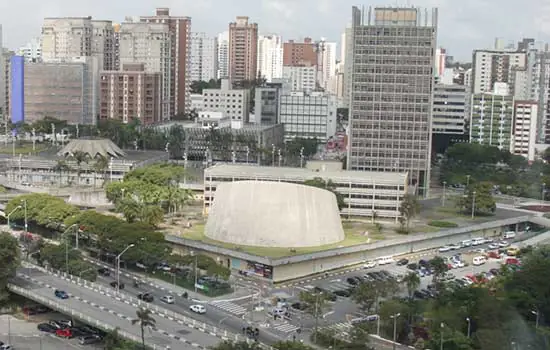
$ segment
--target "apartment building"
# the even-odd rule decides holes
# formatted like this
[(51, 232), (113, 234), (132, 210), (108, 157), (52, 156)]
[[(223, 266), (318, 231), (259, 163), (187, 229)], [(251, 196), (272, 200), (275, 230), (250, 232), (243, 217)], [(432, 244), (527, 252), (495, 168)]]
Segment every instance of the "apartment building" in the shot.
[(336, 132), (337, 121), (336, 112), (337, 104), (334, 96), (321, 92), (314, 92), (310, 93), (300, 92), (291, 92), (285, 91), (280, 97), (280, 123), (284, 124), (285, 142), (297, 138), (317, 139), (319, 143), (326, 143)]
[(40, 62), (42, 59), (42, 54), (41, 43), (40, 38), (33, 38), (30, 42), (23, 46), (18, 49), (17, 55), (23, 56), (26, 62)]
[(416, 193), (423, 196), (428, 194), (430, 173), (432, 98), (434, 77), (433, 73), (437, 31), (437, 9), (404, 8), (392, 7), (360, 9), (354, 6), (352, 11), (351, 54), (346, 59), (351, 65), (349, 82), (350, 86), (349, 141), (347, 164), (349, 170), (393, 172), (408, 172)]
[(232, 84), (240, 84), (244, 81), (250, 81), (256, 79), (258, 73), (257, 66), (258, 42), (258, 23), (249, 23), (249, 17), (245, 16), (237, 16), (236, 21), (229, 24), (229, 78)]
[(3, 44), (3, 39), (2, 26), (0, 23), (0, 120), (4, 120), (9, 111), (6, 108), (6, 87), (7, 81), (5, 57), (4, 53)]
[(293, 91), (301, 91), (309, 93), (316, 89), (317, 66), (283, 66), (283, 79), (289, 81)]
[(213, 79), (217, 79), (218, 69), (217, 65), (218, 63), (218, 48), (217, 39), (209, 37), (205, 32), (191, 32), (191, 62), (190, 81), (205, 81), (207, 82)]
[(528, 161), (535, 161), (535, 156), (537, 129), (538, 101), (516, 101), (514, 103), (514, 113), (512, 129), (512, 136), (511, 153), (525, 157)]
[(336, 74), (336, 54), (337, 44), (334, 42), (326, 42), (322, 39), (318, 44), (319, 57), (318, 62), (318, 83), (323, 89), (328, 90), (331, 80)]
[(526, 53), (506, 50), (475, 50), (473, 54), (472, 79), (471, 85), (472, 89), (472, 93), (477, 94), (491, 92), (497, 82), (509, 84), (511, 91), (514, 91), (515, 70), (522, 70), (526, 68)]
[[(167, 75), (169, 92), (169, 118), (179, 114), (188, 113), (190, 109), (191, 80), (189, 76), (191, 68), (191, 18), (186, 16), (171, 16), (169, 8), (157, 8), (154, 16), (141, 16), (140, 21), (144, 23), (155, 24), (164, 24), (168, 26), (169, 38), (169, 43), (168, 54), (170, 62)], [(161, 35), (161, 42), (164, 42), (164, 35)]]
[(171, 76), (175, 62), (172, 58), (171, 41), (172, 36), (168, 23), (122, 22), (119, 33), (119, 63), (122, 67), (127, 64), (138, 63), (144, 63), (146, 73), (155, 73), (160, 72), (161, 76), (161, 114), (163, 120), (168, 120), (172, 116), (173, 104), (173, 94), (174, 90), (171, 85), (174, 81), (173, 77)]
[(11, 59), (15, 54), (14, 52), (4, 48), (2, 48), (0, 52), (0, 60), (1, 64), (0, 69), (0, 105), (2, 108), (2, 113), (5, 120), (11, 115), (11, 74)]
[(233, 89), (228, 79), (222, 79), (221, 89), (203, 89), (203, 112), (219, 112), (223, 114), (223, 118), (229, 118), (231, 121), (236, 122), (249, 123), (250, 89)]
[(432, 132), (435, 134), (451, 134), (462, 135), (465, 131), (465, 125), (468, 119), (469, 111), (469, 87), (456, 84), (449, 85), (443, 84), (436, 84), (434, 90), (432, 124)]
[(224, 31), (226, 32), (219, 33), (217, 38), (218, 50), (218, 54), (217, 59), (218, 69), (217, 78), (220, 79), (229, 77), (229, 31)]
[(131, 64), (124, 64), (121, 71), (100, 71), (100, 107), (99, 116), (100, 120), (109, 119), (118, 119), (125, 123), (129, 122), (134, 118), (139, 119), (142, 125), (154, 124), (162, 121), (161, 108), (161, 100), (162, 80), (161, 73), (146, 73), (144, 63)]
[(317, 66), (318, 62), (318, 56), (317, 52), (316, 45), (311, 38), (305, 38), (303, 42), (295, 42), (294, 40), (290, 40), (283, 44), (283, 66), (300, 66), (304, 65), (313, 66)]
[(282, 78), (283, 74), (283, 51), (282, 38), (277, 35), (261, 35), (258, 40), (258, 52), (257, 57), (258, 61), (257, 65), (259, 73), (265, 78), (267, 82), (272, 82), (272, 80)]
[(506, 150), (510, 151), (511, 146), (514, 111), (514, 99), (512, 95), (506, 94), (500, 94), (496, 93), (487, 93), (473, 94), (472, 97), (470, 119), (470, 142), (495, 146), (502, 150)]

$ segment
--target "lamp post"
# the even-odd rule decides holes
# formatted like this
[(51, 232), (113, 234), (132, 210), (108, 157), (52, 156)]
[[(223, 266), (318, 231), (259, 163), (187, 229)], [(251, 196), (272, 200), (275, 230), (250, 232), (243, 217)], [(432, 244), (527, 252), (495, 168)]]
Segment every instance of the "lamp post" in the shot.
[(23, 208), (20, 206), (22, 205), (20, 205), (15, 208), (6, 216), (8, 228), (10, 227), (10, 217), (13, 213), (19, 209)]
[(445, 181), (443, 181), (443, 193), (442, 202), (442, 206), (445, 207), (446, 191), (446, 186), (447, 182)]
[(187, 152), (184, 152), (183, 156), (184, 166), (184, 184), (186, 184), (187, 164), (188, 166), (188, 157)]
[(472, 209), (471, 216), (472, 220), (474, 219), (475, 215), (475, 201), (476, 191), (473, 191), (472, 202)]
[(110, 171), (110, 182), (114, 181), (113, 180), (113, 166), (114, 158), (112, 157), (110, 157), (109, 167)]
[(116, 257), (117, 265), (116, 274), (117, 280), (116, 291), (118, 295), (120, 288), (120, 259), (123, 254), (129, 249), (135, 246), (135, 244), (130, 244)]
[(304, 147), (301, 147), (300, 152), (300, 168), (303, 168), (304, 152)]
[(24, 228), (26, 234), (28, 231), (28, 223), (27, 206), (27, 200), (23, 200), (24, 208)]
[(236, 162), (236, 154), (235, 150), (232, 150), (231, 156), (232, 154), (232, 163), (235, 164)]
[(281, 164), (282, 158), (281, 152), (281, 149), (278, 149), (278, 165), (280, 168)]
[(544, 205), (545, 197), (545, 185), (547, 184), (543, 183), (542, 182), (541, 198), (541, 209)]
[(397, 313), (389, 317), (393, 319), (394, 326), (393, 329), (393, 349), (395, 350), (396, 348), (397, 330), (397, 320), (400, 315), (400, 313)]
[(249, 161), (249, 157), (250, 149), (248, 145), (246, 147), (246, 162), (248, 165)]
[(535, 328), (538, 329), (539, 325), (539, 318), (540, 312), (539, 314), (538, 308), (537, 310), (533, 310), (530, 312), (536, 316), (536, 321)]
[(440, 335), (440, 350), (443, 350), (443, 330), (445, 326), (443, 322), (441, 322), (440, 327), (441, 328)]
[(468, 327), (467, 328), (467, 337), (470, 338), (471, 336), (471, 320), (468, 316), (466, 319)]
[(274, 144), (272, 144), (272, 166), (275, 166), (275, 154), (276, 148)]
[(466, 175), (466, 181), (467, 179), (466, 184), (466, 188), (470, 187), (469, 186), (470, 176), (472, 175)]

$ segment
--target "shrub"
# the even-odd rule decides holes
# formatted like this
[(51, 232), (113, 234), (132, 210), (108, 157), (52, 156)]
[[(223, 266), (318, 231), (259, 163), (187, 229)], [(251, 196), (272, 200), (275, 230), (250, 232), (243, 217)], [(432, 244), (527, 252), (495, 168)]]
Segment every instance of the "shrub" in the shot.
[(455, 222), (443, 221), (434, 220), (429, 222), (428, 223), (429, 226), (444, 228), (451, 228), (458, 227), (458, 224), (454, 223)]

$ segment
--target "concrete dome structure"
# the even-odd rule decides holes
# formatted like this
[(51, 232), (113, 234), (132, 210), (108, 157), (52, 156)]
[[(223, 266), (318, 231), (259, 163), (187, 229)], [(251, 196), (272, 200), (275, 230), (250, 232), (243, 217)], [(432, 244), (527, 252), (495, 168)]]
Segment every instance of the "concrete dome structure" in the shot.
[(73, 139), (62, 149), (58, 153), (59, 156), (67, 157), (78, 152), (82, 152), (92, 158), (100, 156), (107, 158), (113, 157), (114, 158), (124, 157), (126, 154), (114, 143), (108, 139)]
[(239, 181), (222, 183), (217, 186), (215, 200), (210, 210), (205, 232), (208, 237), (215, 240), (240, 245), (271, 247), (287, 247), (292, 248), (311, 247), (335, 243), (343, 240), (345, 236), (341, 223), (336, 197), (332, 192), (318, 188), (293, 183), (262, 181)]

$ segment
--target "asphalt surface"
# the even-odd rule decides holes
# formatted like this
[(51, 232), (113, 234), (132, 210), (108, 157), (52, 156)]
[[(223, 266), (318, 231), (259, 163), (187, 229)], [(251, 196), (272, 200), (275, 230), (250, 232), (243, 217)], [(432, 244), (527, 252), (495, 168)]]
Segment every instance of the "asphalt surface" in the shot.
[(91, 350), (102, 349), (102, 347), (90, 345), (82, 346), (75, 339), (69, 340), (61, 339), (51, 335), (40, 335), (38, 334), (34, 336), (1, 336), (0, 339), (6, 343), (12, 345), (15, 350), (41, 350), (80, 349), (85, 350), (83, 349)]
[[(131, 320), (136, 318), (136, 307), (117, 300), (112, 296), (104, 295), (54, 276), (40, 271), (36, 269), (20, 268), (17, 273), (28, 276), (33, 280), (19, 278), (15, 279), (13, 283), (31, 290), (38, 295), (66, 305), (96, 320), (102, 321), (138, 337), (140, 333), (139, 327), (131, 324)], [(146, 341), (160, 346), (169, 346), (173, 349), (182, 348), (193, 348), (190, 344), (174, 338), (174, 336), (178, 336), (192, 343), (199, 344), (205, 348), (219, 343), (222, 339), (189, 327), (188, 325), (180, 324), (177, 321), (155, 316), (157, 331), (150, 330), (146, 332)], [(70, 294), (71, 298), (64, 300), (56, 298), (54, 294), (54, 289), (60, 289)]]

